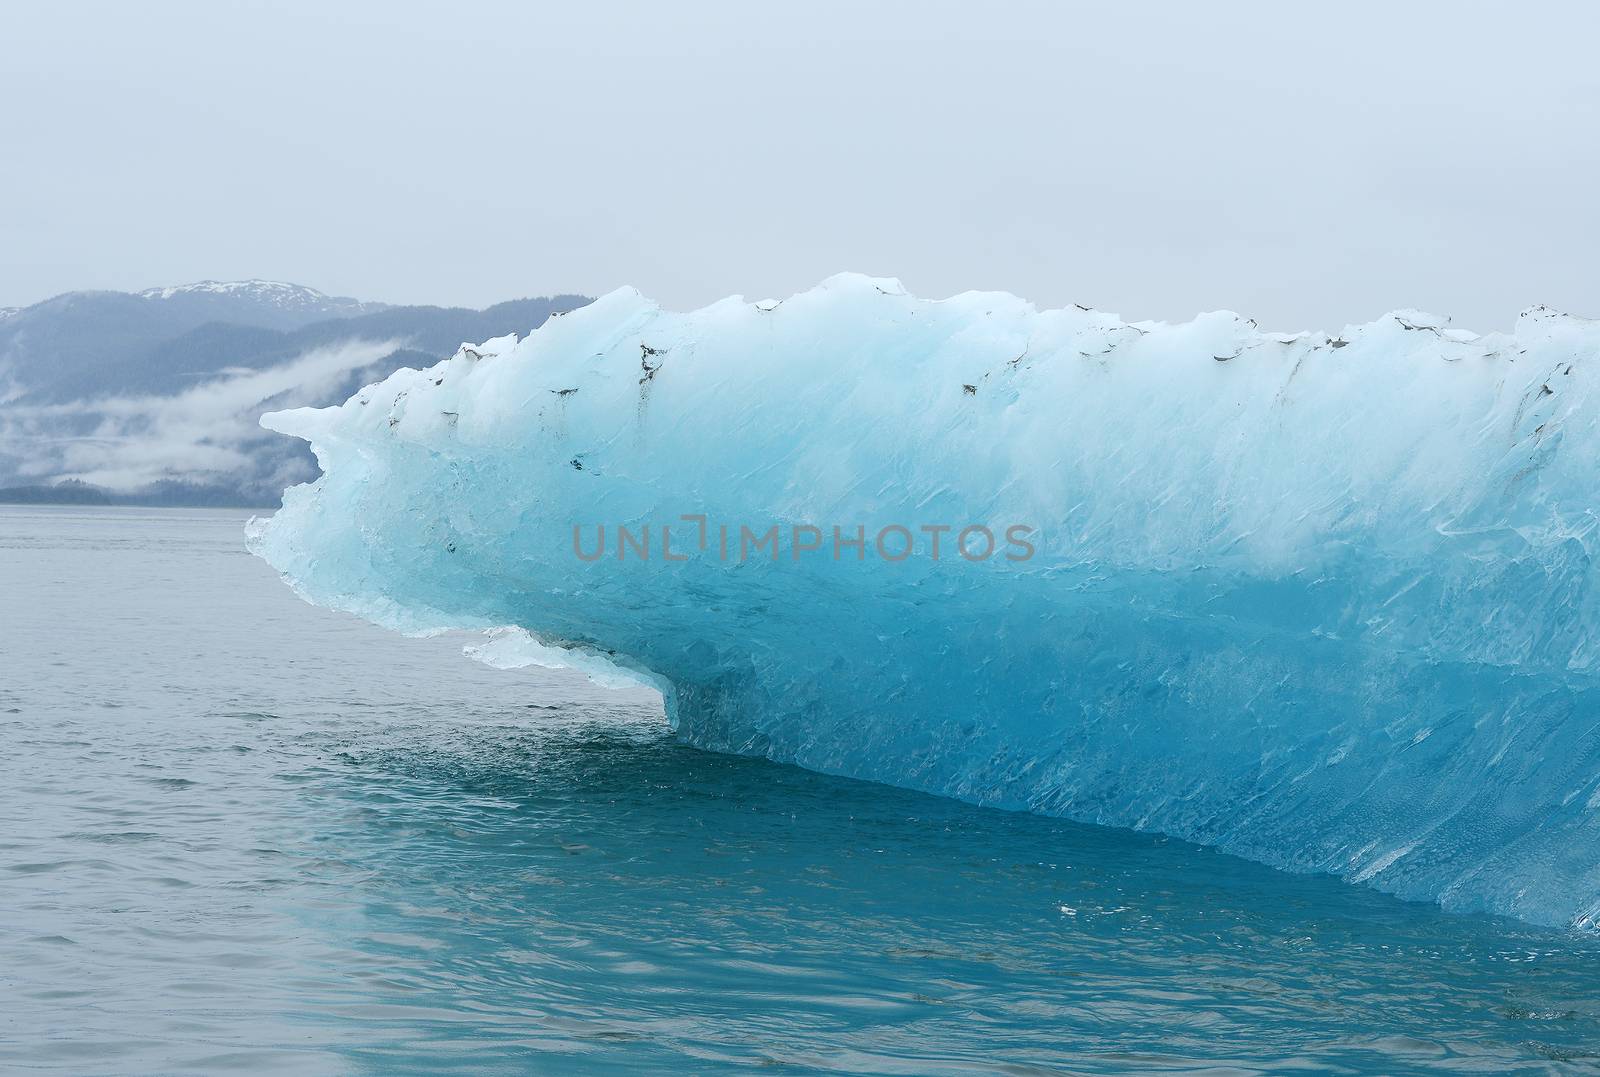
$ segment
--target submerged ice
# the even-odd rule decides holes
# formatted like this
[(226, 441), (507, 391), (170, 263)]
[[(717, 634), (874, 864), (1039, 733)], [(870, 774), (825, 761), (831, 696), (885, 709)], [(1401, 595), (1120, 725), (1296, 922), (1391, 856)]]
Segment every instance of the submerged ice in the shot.
[[(696, 744), (992, 804), (1177, 835), (1290, 869), (1326, 871), (1450, 908), (1585, 925), (1600, 917), (1600, 587), (1595, 575), (1600, 326), (1538, 308), (1524, 313), (1512, 334), (1477, 336), (1413, 311), (1340, 333), (1269, 333), (1228, 312), (1177, 325), (1126, 322), (1090, 309), (1039, 311), (1009, 294), (970, 293), (935, 302), (907, 296), (895, 282), (845, 275), (783, 302), (728, 300), (689, 314), (665, 312), (627, 289), (550, 322), (524, 339), (489, 340), (425, 371), (403, 370), (335, 408), (274, 413), (264, 424), (311, 441), (325, 473), (252, 528), (251, 544), (307, 598), (407, 632), (492, 628), (479, 656), (497, 665), (561, 662), (658, 684), (678, 734)], [(1029, 557), (1006, 539), (1012, 526), (1028, 527)]]

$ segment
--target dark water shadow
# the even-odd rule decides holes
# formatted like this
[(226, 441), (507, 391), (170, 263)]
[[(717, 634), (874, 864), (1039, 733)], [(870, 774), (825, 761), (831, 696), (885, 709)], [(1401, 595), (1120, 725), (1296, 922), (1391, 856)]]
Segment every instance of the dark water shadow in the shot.
[(566, 714), (495, 726), (397, 731), (337, 748), (317, 795), (329, 824), (314, 839), (360, 876), (338, 925), (365, 962), (390, 963), (385, 988), (426, 1002), (420, 1038), (357, 1056), (380, 1068), (427, 1056), (431, 1042), (482, 1041), (485, 1052), (553, 1051), (571, 1065), (732, 1065), (752, 1062), (875, 1072), (970, 1072), (974, 1064), (1138, 1073), (1226, 1061), (1247, 1071), (1309, 1065), (1388, 1070), (1579, 1065), (1600, 1041), (1596, 952), (1590, 940), (1491, 918), (1454, 916), (1323, 877), (1293, 876), (1178, 841), (1003, 811), (686, 747), (638, 716)]

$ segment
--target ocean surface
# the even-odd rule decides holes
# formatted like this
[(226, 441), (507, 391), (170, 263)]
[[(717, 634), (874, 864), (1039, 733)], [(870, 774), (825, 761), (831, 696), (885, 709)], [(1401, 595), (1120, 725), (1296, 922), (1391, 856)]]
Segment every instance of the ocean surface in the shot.
[(567, 672), (490, 670), (460, 656), (461, 638), (406, 639), (301, 603), (244, 547), (240, 512), (0, 507), (0, 1071), (76, 1073), (710, 1073), (738, 1070), (904, 1074), (1590, 1072), (1600, 1069), (1600, 943), (1594, 937), (1442, 912), (1325, 878), (1288, 875), (1174, 840), (998, 811), (688, 748), (673, 741), (653, 694), (602, 690)]

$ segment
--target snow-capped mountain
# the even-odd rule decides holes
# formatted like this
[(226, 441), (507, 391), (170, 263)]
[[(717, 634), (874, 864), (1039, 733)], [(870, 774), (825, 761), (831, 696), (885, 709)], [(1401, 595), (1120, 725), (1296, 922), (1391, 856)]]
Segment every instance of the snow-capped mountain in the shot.
[(259, 279), (237, 281), (206, 280), (187, 284), (149, 288), (135, 294), (138, 298), (168, 304), (236, 308), (249, 307), (277, 322), (275, 315), (287, 316), (295, 320), (346, 317), (387, 309), (387, 304), (333, 296), (303, 285)]
[(323, 300), (327, 298), (323, 292), (301, 285), (253, 278), (240, 281), (225, 281), (205, 280), (187, 284), (146, 289), (136, 294), (144, 298), (169, 299), (177, 295), (203, 293), (208, 294), (249, 295), (293, 302), (298, 304), (306, 300)]
[[(147, 289), (141, 292), (72, 291), (24, 308), (0, 308), (0, 387), (34, 402), (61, 401), (105, 393), (161, 388), (163, 364), (145, 362), (145, 357), (164, 343), (222, 326), (235, 331), (293, 333), (319, 323), (371, 316), (393, 309), (387, 304), (329, 295), (303, 285), (265, 280), (209, 281)], [(204, 373), (214, 367), (202, 353), (188, 369)], [(214, 365), (228, 365), (219, 351)], [(237, 340), (222, 351), (238, 350)]]

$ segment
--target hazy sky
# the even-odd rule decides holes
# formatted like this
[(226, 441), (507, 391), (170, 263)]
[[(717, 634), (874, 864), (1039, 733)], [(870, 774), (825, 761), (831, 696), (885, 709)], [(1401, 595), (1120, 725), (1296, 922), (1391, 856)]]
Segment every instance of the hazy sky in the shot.
[(786, 295), (841, 269), (898, 277), (923, 296), (994, 287), (1055, 307), (1074, 300), (1137, 317), (1181, 318), (1203, 309), (1234, 308), (1277, 328), (1335, 327), (1398, 307), (1423, 307), (1477, 330), (1508, 327), (1518, 309), (1537, 302), (1600, 316), (1600, 6), (1584, 3), (1245, 4), (637, 3), (92, 3), (7, 1), (0, 23), (0, 305), (26, 304), (77, 287), (132, 289), (203, 278), (270, 277), (376, 300), (473, 304), (554, 291), (603, 292), (625, 282), (676, 308), (731, 294)]

